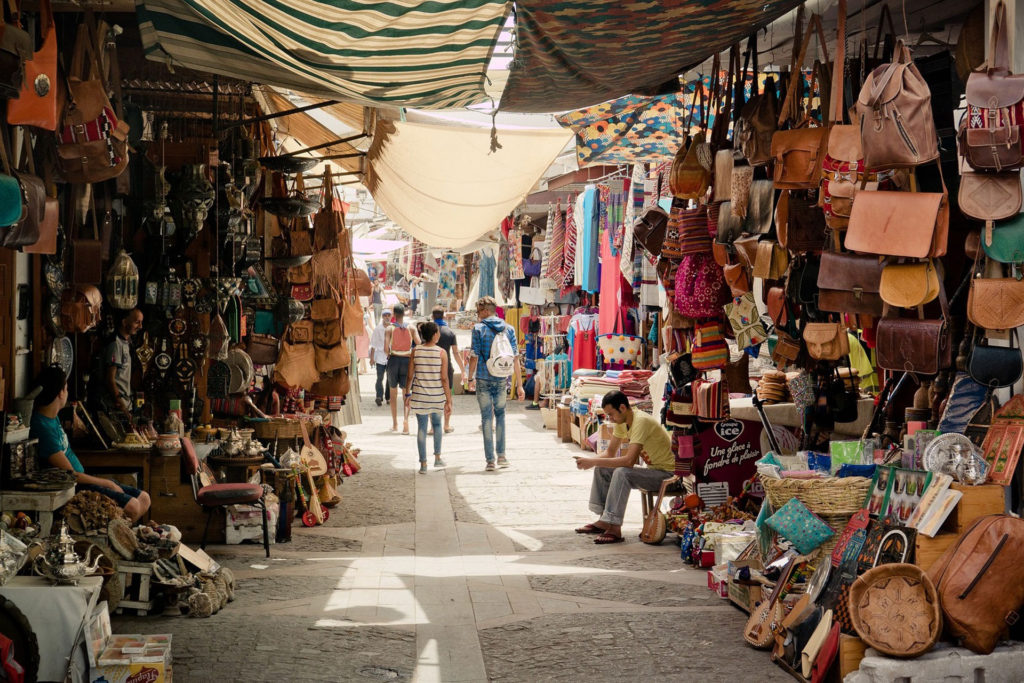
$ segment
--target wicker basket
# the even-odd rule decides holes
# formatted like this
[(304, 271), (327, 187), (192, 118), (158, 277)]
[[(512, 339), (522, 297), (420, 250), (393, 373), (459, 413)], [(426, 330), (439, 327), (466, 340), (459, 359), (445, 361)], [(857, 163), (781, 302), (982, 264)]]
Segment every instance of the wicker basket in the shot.
[(761, 482), (772, 509), (777, 511), (792, 498), (797, 498), (812, 512), (821, 516), (846, 515), (847, 519), (863, 507), (872, 480), (864, 477), (848, 477), (846, 478), (812, 479), (780, 479), (762, 478)]
[(257, 438), (265, 440), (270, 440), (279, 439), (284, 440), (301, 438), (300, 419), (292, 419), (275, 417), (265, 421), (253, 421), (248, 423), (254, 429), (254, 433)]

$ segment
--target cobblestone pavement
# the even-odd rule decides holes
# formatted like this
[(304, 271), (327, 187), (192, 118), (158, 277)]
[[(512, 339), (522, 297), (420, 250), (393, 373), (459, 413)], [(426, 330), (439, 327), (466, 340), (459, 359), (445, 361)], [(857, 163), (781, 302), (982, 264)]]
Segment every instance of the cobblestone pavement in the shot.
[(343, 499), (323, 528), (294, 527), (292, 543), (272, 546), (272, 558), (266, 560), (259, 545), (209, 546), (208, 553), (235, 572), (238, 582), (236, 600), (212, 618), (118, 616), (114, 620), (115, 632), (173, 633), (175, 677), (181, 681), (591, 681), (785, 681), (789, 678), (741, 640), (742, 613), (707, 590), (705, 573), (682, 564), (674, 546), (649, 547), (639, 542), (640, 502), (631, 500), (624, 530), (626, 543), (600, 548), (571, 529), (593, 519), (586, 506), (590, 474), (577, 471), (570, 456), (578, 451), (542, 428), (541, 415), (510, 402), (507, 423), (509, 469), (485, 473), (475, 397), (456, 396), (455, 433), (445, 435), (443, 452), (449, 468), (417, 475), (415, 437), (391, 433), (388, 407), (362, 401), (363, 425), (347, 427), (350, 440), (361, 449), (362, 471), (339, 487)]

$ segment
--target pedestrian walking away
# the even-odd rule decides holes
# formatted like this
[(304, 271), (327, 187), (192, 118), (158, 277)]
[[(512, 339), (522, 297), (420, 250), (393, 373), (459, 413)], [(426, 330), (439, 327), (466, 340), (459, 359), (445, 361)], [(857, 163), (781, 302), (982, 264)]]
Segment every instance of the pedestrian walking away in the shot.
[(420, 338), (424, 341), (411, 352), (406, 392), (409, 409), (417, 418), (417, 444), (419, 459), (419, 472), (424, 475), (427, 471), (426, 441), (429, 422), (433, 429), (434, 468), (445, 468), (441, 455), (443, 433), (441, 427), (442, 414), (447, 419), (452, 412), (452, 396), (448, 376), (448, 355), (437, 345), (440, 335), (438, 326), (433, 322), (424, 322), (419, 327)]
[[(621, 529), (630, 491), (636, 488), (648, 490), (657, 489), (663, 480), (673, 475), (675, 464), (669, 433), (653, 416), (642, 411), (632, 409), (627, 396), (619, 390), (608, 392), (602, 399), (602, 409), (615, 427), (606, 452), (595, 457), (574, 456), (579, 470), (594, 469), (589, 504), (590, 510), (600, 516), (597, 521), (576, 529), (577, 533), (596, 533), (595, 543), (600, 544), (623, 542)], [(620, 447), (624, 444), (628, 444), (624, 453), (620, 455)], [(638, 467), (641, 460), (647, 467)]]
[[(477, 314), (480, 321), (475, 324), (472, 335), (470, 371), (480, 411), (487, 471), (508, 467), (509, 463), (506, 456), (505, 429), (506, 402), (509, 389), (509, 378), (515, 375), (521, 377), (521, 367), (515, 330), (503, 320), (496, 315), (496, 303), (493, 297), (486, 296), (477, 300)], [(517, 393), (519, 401), (525, 400), (525, 393), (520, 382)]]
[[(455, 362), (458, 364), (463, 383), (467, 381), (467, 369), (458, 346), (457, 338), (455, 332), (450, 328), (445, 320), (445, 312), (443, 308), (436, 306), (432, 309), (431, 315), (434, 323), (438, 326), (440, 335), (438, 345), (444, 352), (448, 362), (447, 374), (449, 387), (454, 391), (454, 366), (452, 362), (453, 354)], [(450, 424), (450, 414), (446, 414), (444, 421), (444, 432), (449, 434), (452, 430)]]
[(386, 350), (387, 329), (391, 323), (393, 311), (387, 310), (381, 312), (378, 323), (371, 335), (370, 343), (371, 359), (376, 368), (375, 403), (379, 407), (386, 398), (390, 403), (391, 393), (390, 387), (386, 381), (388, 357)]
[(385, 342), (385, 349), (387, 356), (387, 378), (391, 396), (390, 403), (393, 422), (392, 431), (397, 431), (398, 427), (397, 417), (398, 393), (401, 389), (403, 397), (403, 434), (409, 434), (409, 414), (407, 385), (408, 383), (409, 361), (413, 348), (419, 341), (415, 328), (406, 324), (404, 320), (405, 308), (400, 304), (396, 304), (393, 309), (394, 319), (386, 331)]

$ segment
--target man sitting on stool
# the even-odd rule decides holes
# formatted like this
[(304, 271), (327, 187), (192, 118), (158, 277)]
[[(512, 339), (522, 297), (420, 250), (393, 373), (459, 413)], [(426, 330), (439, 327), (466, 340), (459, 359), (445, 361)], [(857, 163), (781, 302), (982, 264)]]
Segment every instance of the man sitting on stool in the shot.
[(77, 491), (87, 490), (100, 493), (115, 501), (125, 512), (133, 524), (143, 517), (149, 509), (151, 501), (147, 493), (136, 488), (86, 474), (82, 465), (70, 446), (65, 432), (57, 416), (66, 403), (68, 394), (65, 372), (58, 366), (50, 366), (41, 371), (35, 383), (42, 388), (34, 400), (34, 410), (31, 420), (31, 438), (38, 438), (37, 457), (41, 468), (57, 468), (74, 471), (77, 482)]
[[(675, 458), (672, 452), (670, 434), (655, 418), (645, 412), (633, 410), (626, 395), (616, 389), (603, 396), (602, 407), (607, 417), (615, 426), (607, 452), (596, 457), (575, 456), (578, 468), (582, 470), (595, 468), (593, 478), (589, 506), (591, 511), (600, 515), (599, 520), (576, 529), (577, 533), (599, 534), (594, 542), (598, 544), (609, 544), (623, 541), (621, 528), (630, 490), (637, 488), (648, 490), (657, 489), (663, 480), (674, 475)], [(624, 455), (617, 455), (623, 442), (629, 443)], [(636, 466), (641, 457), (648, 464), (645, 469)]]

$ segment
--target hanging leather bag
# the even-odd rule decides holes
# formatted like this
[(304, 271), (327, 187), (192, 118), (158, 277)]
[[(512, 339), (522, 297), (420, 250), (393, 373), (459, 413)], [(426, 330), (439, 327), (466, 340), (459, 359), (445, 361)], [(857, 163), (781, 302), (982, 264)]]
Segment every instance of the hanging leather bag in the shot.
[(740, 113), (734, 129), (734, 139), (741, 154), (751, 166), (765, 165), (772, 159), (771, 147), (773, 135), (777, 129), (779, 111), (774, 78), (766, 78), (763, 92), (759, 88), (759, 73), (757, 55), (756, 32), (750, 40), (744, 66), (744, 78), (740, 81), (744, 84), (748, 76), (746, 67), (752, 60), (752, 96), (740, 109)]
[(879, 191), (871, 192), (859, 192), (854, 203), (845, 242), (846, 248), (857, 252), (919, 259), (940, 257), (946, 254), (949, 223), (949, 202), (944, 180), (941, 193)]
[(57, 124), (57, 90), (56, 86), (58, 58), (58, 49), (57, 36), (50, 0), (41, 0), (39, 6), (43, 37), (42, 44), (29, 61), (24, 64), (25, 76), (19, 95), (8, 102), (7, 122), (12, 125), (27, 125), (55, 132)]
[[(792, 190), (817, 188), (820, 182), (822, 164), (827, 146), (828, 128), (824, 126), (811, 127), (810, 107), (809, 103), (800, 121), (787, 130), (779, 130), (772, 136), (771, 151), (774, 162), (773, 171), (774, 185), (776, 189)], [(794, 105), (803, 86), (802, 67), (813, 32), (819, 36), (819, 43), (827, 58), (827, 50), (819, 15), (812, 15), (805, 32), (799, 55), (794, 63), (787, 92), (778, 121), (780, 129), (793, 112), (800, 109)], [(808, 100), (813, 98), (816, 79), (812, 79)]]
[(914, 263), (886, 264), (882, 271), (879, 292), (884, 303), (894, 307), (913, 308), (922, 306), (932, 301), (938, 296), (940, 279), (936, 264), (930, 259), (923, 262)]
[(850, 353), (849, 342), (845, 326), (838, 322), (823, 322), (821, 323), (806, 323), (803, 332), (803, 339), (809, 355), (816, 360), (837, 361)]
[(775, 193), (773, 183), (767, 180), (754, 180), (750, 186), (746, 217), (743, 227), (743, 231), (749, 234), (765, 235), (771, 231), (773, 216), (773, 209)]
[(856, 107), (864, 160), (868, 168), (879, 169), (916, 166), (939, 158), (937, 135), (931, 109), (931, 98), (929, 88), (911, 58), (909, 50), (901, 40), (897, 43), (894, 62), (876, 68), (867, 78), (861, 90)]
[(128, 124), (117, 116), (107, 96), (107, 87), (103, 80), (95, 49), (96, 42), (91, 22), (87, 21), (79, 25), (71, 66), (68, 73), (66, 101), (61, 116), (58, 132), (58, 167), (64, 179), (70, 183), (95, 183), (117, 177), (126, 169), (129, 160), (127, 148)]
[(314, 216), (313, 225), (313, 245), (318, 252), (327, 249), (333, 249), (339, 246), (339, 235), (345, 230), (343, 214), (335, 209), (334, 203), (333, 176), (328, 165), (324, 172), (321, 190), (321, 195), (324, 203)]
[(79, 284), (62, 291), (60, 309), (61, 327), (69, 334), (86, 332), (96, 326), (100, 319), (102, 306), (102, 295), (96, 286)]
[(1017, 334), (1015, 328), (1011, 335), (1011, 345), (1007, 347), (987, 345), (976, 335), (967, 364), (967, 372), (973, 380), (990, 389), (994, 389), (1012, 386), (1020, 379), (1024, 370), (1024, 358), (1017, 343)]
[(883, 303), (879, 293), (883, 264), (878, 258), (844, 253), (831, 253), (827, 252), (822, 254), (820, 268), (817, 279), (819, 289), (818, 306), (822, 311), (837, 312), (846, 312), (866, 315), (881, 316), (883, 308)]
[(246, 350), (254, 363), (264, 365), (277, 363), (280, 343), (276, 337), (264, 334), (251, 334), (249, 340)]
[(709, 186), (711, 165), (710, 150), (705, 140), (706, 134), (708, 112), (705, 108), (703, 100), (705, 92), (703, 79), (698, 79), (694, 93), (684, 135), (689, 136), (694, 111), (699, 107), (699, 132), (691, 138), (688, 146), (682, 145), (674, 158), (669, 177), (670, 189), (675, 197), (686, 199), (698, 199), (704, 197)]
[[(15, 249), (32, 245), (40, 240), (40, 227), (45, 209), (45, 190), (41, 180), (33, 175), (19, 171), (12, 171), (8, 155), (6, 136), (6, 131), (0, 131), (0, 154), (6, 179), (2, 181), (7, 186), (3, 190), (10, 190), (10, 195), (4, 198), (11, 204), (5, 209), (6, 218), (17, 216), (13, 223), (5, 227), (0, 227), (0, 246)], [(29, 145), (26, 137), (25, 146)]]
[(1011, 277), (988, 278), (982, 277), (979, 271), (980, 258), (975, 268), (976, 276), (972, 278), (968, 295), (967, 312), (969, 321), (979, 328), (992, 330), (1003, 329), (1014, 329), (1024, 324), (1024, 281)]
[(723, 273), (733, 297), (739, 297), (751, 291), (751, 283), (749, 274), (747, 268), (740, 264), (731, 264), (723, 267)]
[(989, 47), (989, 61), (987, 67), (968, 76), (966, 87), (967, 113), (961, 124), (958, 136), (960, 152), (971, 167), (979, 171), (1004, 171), (1020, 169), (1024, 164), (1024, 145), (1021, 140), (1024, 127), (1024, 75), (1014, 75), (1010, 70), (1006, 9), (1005, 3), (1000, 0), (995, 9)]
[[(33, 59), (32, 48), (32, 38), (17, 23), (11, 24), (4, 22), (3, 10), (0, 9), (0, 66), (0, 95), (5, 99), (13, 99), (18, 97), (25, 81), (25, 61)], [(17, 20), (18, 8), (13, 0), (8, 0), (7, 4), (12, 18)]]
[(767, 280), (776, 280), (782, 277), (788, 268), (789, 258), (787, 251), (772, 240), (761, 240), (757, 246), (757, 252), (752, 271), (755, 277)]
[[(102, 259), (103, 253), (102, 242), (100, 238), (98, 225), (96, 221), (96, 211), (90, 211), (86, 208), (90, 221), (92, 232), (92, 237), (86, 237), (81, 234), (81, 228), (75, 228), (79, 223), (79, 214), (78, 207), (74, 201), (69, 201), (67, 208), (71, 215), (72, 227), (69, 232), (71, 236), (71, 262), (72, 282), (78, 284), (100, 284), (103, 279)], [(72, 196), (77, 192), (86, 192), (89, 205), (93, 203), (94, 199), (91, 188), (80, 186), (67, 193)]]
[(666, 234), (666, 230), (669, 216), (661, 207), (651, 207), (634, 223), (633, 230), (634, 237), (649, 254), (656, 257), (661, 255)]
[(783, 191), (780, 195), (775, 211), (776, 227), (779, 244), (793, 252), (810, 251), (821, 252), (825, 245), (827, 228), (823, 211), (816, 201), (808, 197), (805, 191)]
[[(1022, 195), (1020, 175), (1018, 171), (995, 173), (986, 173), (962, 171), (958, 193), (958, 205), (964, 215), (981, 221), (995, 221), (1009, 218), (1020, 212), (1022, 204)], [(991, 224), (986, 231), (991, 233)]]
[(996, 224), (994, 229), (989, 225), (982, 237), (981, 242), (984, 253), (991, 259), (1001, 263), (1024, 263), (1024, 214), (1017, 214), (1009, 219)]
[(877, 367), (893, 371), (932, 375), (953, 364), (953, 347), (949, 323), (949, 309), (944, 287), (940, 280), (939, 299), (943, 316), (938, 319), (920, 319), (884, 317), (879, 320), (876, 329)]

